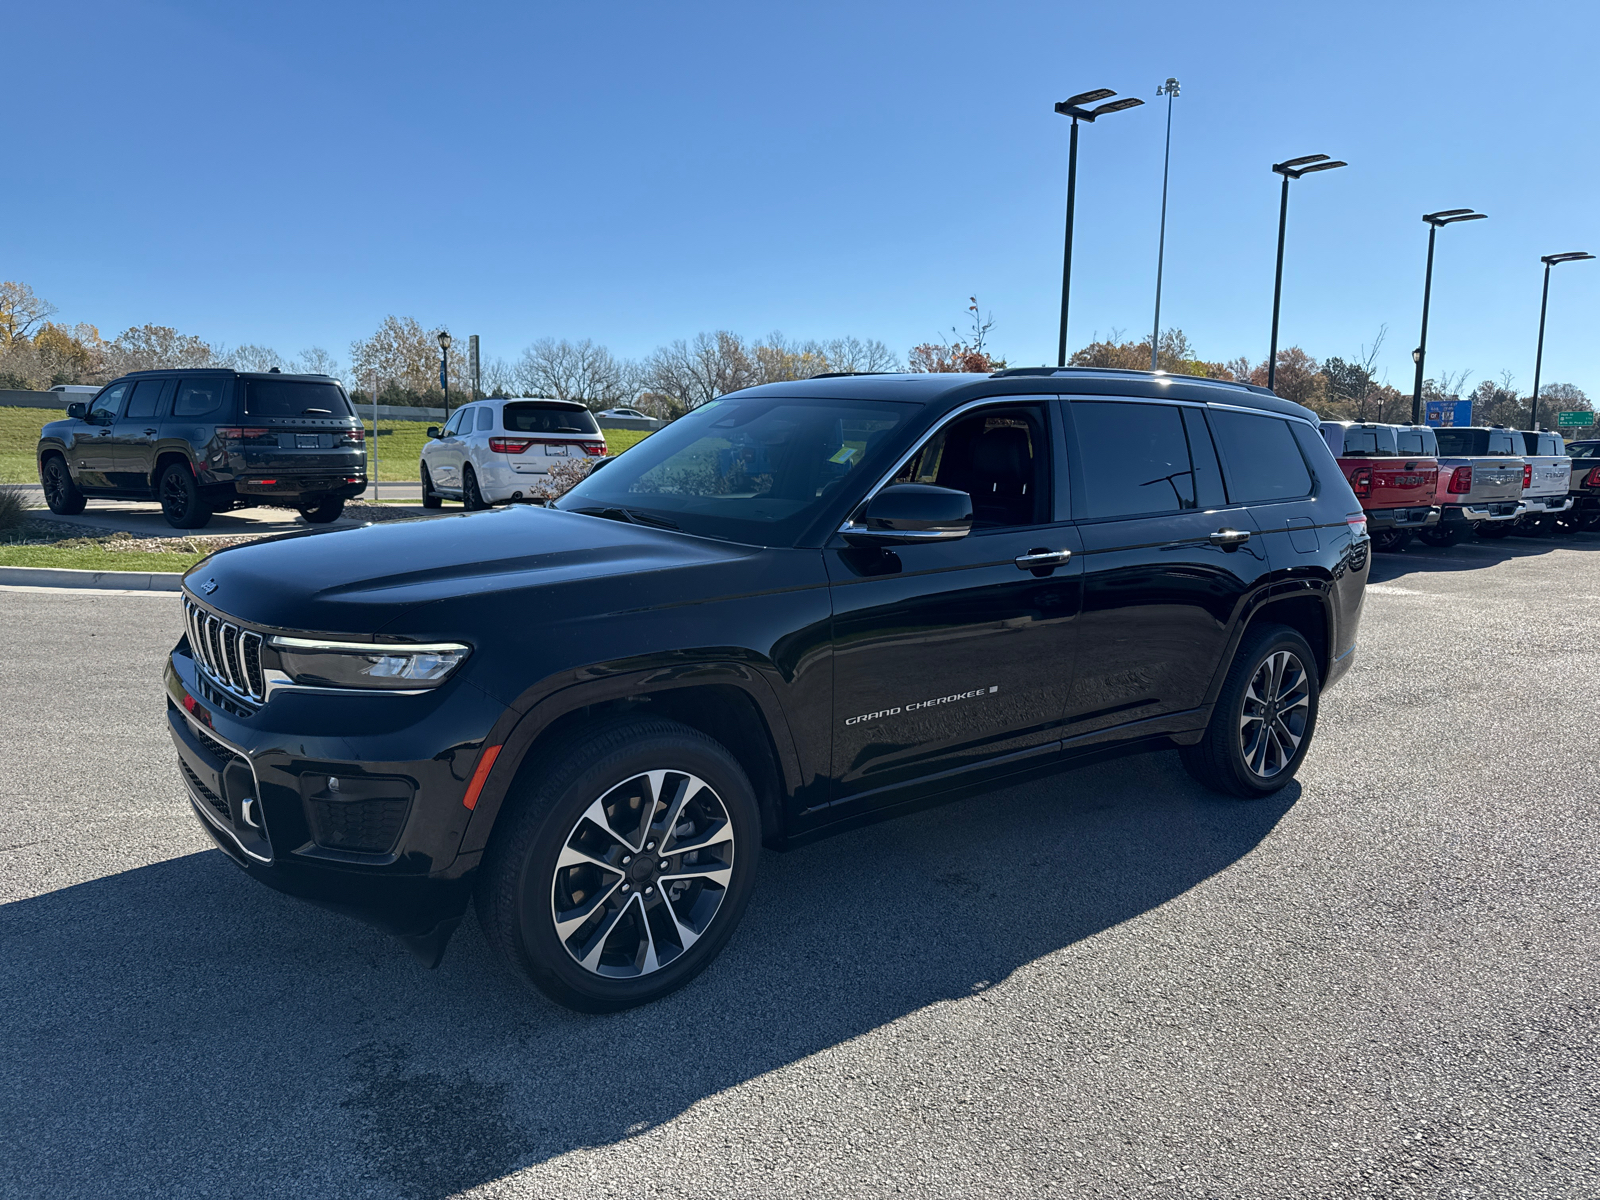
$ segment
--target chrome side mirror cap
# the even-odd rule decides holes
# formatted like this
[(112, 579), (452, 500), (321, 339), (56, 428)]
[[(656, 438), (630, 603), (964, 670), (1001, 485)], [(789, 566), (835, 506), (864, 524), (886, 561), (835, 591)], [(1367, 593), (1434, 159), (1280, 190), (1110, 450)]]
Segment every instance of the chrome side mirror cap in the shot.
[(867, 546), (955, 540), (966, 536), (973, 528), (972, 500), (967, 492), (925, 484), (904, 483), (886, 486), (870, 499), (854, 519), (841, 528), (840, 533), (849, 544)]

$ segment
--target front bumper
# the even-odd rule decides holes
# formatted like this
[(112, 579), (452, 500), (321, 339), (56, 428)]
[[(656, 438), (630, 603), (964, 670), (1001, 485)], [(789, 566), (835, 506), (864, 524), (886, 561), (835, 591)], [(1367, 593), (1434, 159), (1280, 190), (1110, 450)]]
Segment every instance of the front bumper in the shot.
[(1439, 524), (1442, 510), (1437, 506), (1414, 506), (1410, 507), (1365, 510), (1369, 531), (1379, 531), (1394, 529), (1419, 529)]
[[(457, 854), (470, 812), (461, 803), (480, 745), (505, 708), (459, 680), (425, 696), (352, 696), (321, 693), (281, 693), (264, 706), (249, 706), (221, 692), (196, 669), (185, 640), (169, 657), (165, 674), (169, 731), (179, 758), (179, 772), (198, 820), (223, 851), (246, 872), (274, 889), (353, 916), (414, 942), (454, 926), (467, 905), (478, 854)], [(329, 779), (342, 781), (342, 795), (329, 792)]]

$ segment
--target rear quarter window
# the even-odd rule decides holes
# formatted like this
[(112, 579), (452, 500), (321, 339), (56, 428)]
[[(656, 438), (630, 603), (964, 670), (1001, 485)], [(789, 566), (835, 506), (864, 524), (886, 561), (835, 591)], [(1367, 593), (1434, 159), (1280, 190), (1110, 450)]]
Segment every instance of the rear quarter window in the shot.
[(1229, 498), (1233, 503), (1259, 503), (1303, 497), (1310, 493), (1312, 480), (1305, 460), (1288, 421), (1278, 417), (1212, 409), (1209, 418), (1224, 461)]
[(232, 381), (224, 376), (181, 381), (172, 411), (175, 417), (198, 417), (215, 415), (222, 412)]

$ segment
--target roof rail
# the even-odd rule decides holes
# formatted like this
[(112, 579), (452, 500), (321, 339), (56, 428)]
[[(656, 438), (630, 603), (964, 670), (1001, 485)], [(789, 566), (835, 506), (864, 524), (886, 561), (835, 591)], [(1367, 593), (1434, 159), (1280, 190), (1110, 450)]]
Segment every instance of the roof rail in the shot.
[(878, 371), (838, 371), (821, 373), (807, 378), (816, 379), (821, 379), (864, 376), (872, 376), (894, 374), (899, 374), (904, 372)]
[(1105, 367), (1047, 367), (1008, 368), (992, 373), (991, 378), (998, 378), (1019, 376), (1056, 377), (1080, 373), (1088, 375), (1104, 375), (1146, 378), (1168, 378), (1184, 382), (1245, 390), (1278, 398), (1276, 393), (1270, 389), (1249, 383), (1169, 372)]

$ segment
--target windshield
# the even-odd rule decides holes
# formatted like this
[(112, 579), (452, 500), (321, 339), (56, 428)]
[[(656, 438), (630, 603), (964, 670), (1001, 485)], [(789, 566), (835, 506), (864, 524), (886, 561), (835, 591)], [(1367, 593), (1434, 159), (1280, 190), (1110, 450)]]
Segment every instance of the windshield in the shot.
[(656, 433), (584, 480), (558, 502), (556, 507), (683, 529), (687, 532), (759, 545), (791, 545), (841, 491), (845, 480), (866, 467), (876, 468), (888, 436), (920, 408), (911, 403), (752, 397), (712, 401)]
[(517, 433), (577, 433), (592, 434), (600, 432), (593, 416), (587, 409), (536, 403), (507, 403), (504, 408), (503, 418), (506, 431)]
[(352, 415), (341, 388), (337, 384), (294, 381), (273, 381), (250, 380), (246, 389), (246, 413), (256, 417), (332, 416), (343, 417)]

